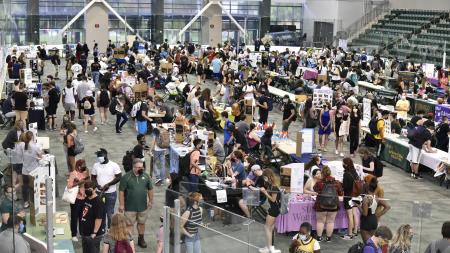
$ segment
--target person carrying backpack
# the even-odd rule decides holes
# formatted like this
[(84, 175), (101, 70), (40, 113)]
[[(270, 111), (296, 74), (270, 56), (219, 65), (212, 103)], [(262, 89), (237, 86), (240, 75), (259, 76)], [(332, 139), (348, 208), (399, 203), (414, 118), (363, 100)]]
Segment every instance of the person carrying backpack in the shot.
[[(330, 243), (334, 228), (334, 224), (337, 212), (339, 208), (339, 201), (338, 197), (343, 195), (343, 190), (340, 182), (336, 180), (331, 175), (331, 171), (329, 167), (325, 166), (322, 170), (322, 179), (316, 183), (313, 190), (319, 194), (314, 205), (314, 209), (316, 212), (317, 226), (316, 224), (317, 234), (317, 239), (320, 243), (323, 239)], [(326, 238), (321, 237), (326, 223)]]
[(166, 172), (166, 162), (165, 164), (166, 157), (166, 153), (170, 145), (170, 138), (168, 130), (163, 128), (161, 119), (156, 119), (157, 127), (153, 131), (153, 141), (152, 145), (153, 153), (153, 174), (156, 178), (155, 185), (161, 185), (165, 178)]
[(134, 253), (135, 251), (134, 242), (129, 230), (127, 228), (127, 221), (125, 216), (121, 213), (117, 213), (113, 215), (112, 220), (111, 226), (108, 232), (105, 236), (103, 242), (103, 252), (112, 253)]

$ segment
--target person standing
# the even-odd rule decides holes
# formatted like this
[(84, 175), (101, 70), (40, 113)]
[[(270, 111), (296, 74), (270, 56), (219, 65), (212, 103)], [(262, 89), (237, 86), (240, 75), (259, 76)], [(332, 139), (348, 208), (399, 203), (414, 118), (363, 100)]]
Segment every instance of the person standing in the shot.
[(66, 115), (70, 115), (70, 121), (74, 121), (75, 116), (76, 104), (76, 100), (77, 92), (71, 81), (67, 81), (67, 84), (62, 93), (62, 101), (64, 109), (65, 109)]
[(80, 234), (82, 238), (82, 249), (83, 253), (100, 253), (100, 244), (106, 231), (105, 224), (106, 209), (101, 197), (97, 194), (96, 183), (90, 180), (85, 182), (85, 191), (86, 197), (83, 208), (79, 226), (80, 226)]
[(58, 90), (55, 86), (55, 82), (53, 80), (48, 83), (49, 87), (48, 96), (48, 105), (47, 110), (48, 122), (49, 128), (53, 131), (57, 130), (56, 129), (55, 125), (57, 109), (59, 101), (60, 101), (60, 94)]
[(350, 116), (350, 126), (349, 131), (350, 149), (350, 153), (352, 157), (354, 157), (359, 145), (359, 135), (360, 131), (359, 130), (361, 126), (360, 121), (361, 123), (361, 112), (358, 107), (358, 105), (356, 105), (351, 109)]
[(138, 239), (138, 245), (142, 248), (147, 248), (147, 244), (144, 239), (145, 227), (145, 223), (147, 219), (148, 211), (152, 209), (153, 201), (153, 188), (150, 177), (147, 173), (144, 173), (144, 169), (143, 162), (139, 159), (135, 159), (133, 162), (133, 169), (120, 179), (119, 194), (119, 212), (124, 213), (128, 219), (130, 231), (137, 221)]
[(109, 91), (108, 90), (106, 85), (102, 85), (101, 90), (97, 92), (97, 96), (96, 100), (98, 101), (98, 107), (100, 112), (100, 116), (101, 124), (102, 125), (107, 123), (108, 113), (109, 106), (111, 102), (111, 95)]
[(88, 133), (88, 129), (89, 121), (91, 121), (93, 126), (94, 126), (93, 131), (94, 132), (95, 132), (99, 129), (96, 127), (95, 116), (95, 105), (94, 107), (95, 101), (95, 97), (94, 99), (92, 90), (87, 90), (86, 95), (81, 101), (81, 104), (83, 108), (84, 120), (84, 127), (85, 133)]
[(112, 98), (114, 99), (112, 100), (116, 100), (116, 104), (115, 108), (116, 114), (116, 124), (115, 122), (116, 133), (118, 134), (122, 133), (122, 128), (128, 120), (128, 117), (125, 110), (125, 99), (121, 96), (119, 97)]
[(343, 166), (344, 170), (343, 179), (343, 184), (344, 198), (343, 200), (344, 208), (346, 211), (348, 223), (347, 235), (340, 236), (345, 240), (352, 240), (357, 234), (357, 228), (360, 226), (357, 223), (359, 220), (357, 216), (360, 213), (357, 211), (358, 207), (350, 203), (352, 197), (358, 197), (362, 192), (364, 182), (359, 176), (355, 169), (354, 163), (351, 158), (347, 157), (343, 159)]
[(257, 101), (256, 100), (256, 105), (259, 109), (259, 123), (263, 124), (263, 125), (267, 124), (268, 120), (269, 110), (269, 98), (265, 89), (263, 89), (262, 91), (261, 89), (261, 94)]
[(268, 253), (268, 252), (272, 253), (277, 251), (273, 245), (273, 233), (275, 225), (276, 218), (280, 215), (280, 202), (279, 196), (280, 192), (279, 185), (278, 181), (276, 180), (274, 172), (270, 169), (264, 169), (263, 174), (264, 186), (260, 188), (261, 193), (267, 198), (270, 207), (267, 212), (264, 228), (266, 240), (266, 247), (259, 249), (259, 252), (264, 253)]
[(229, 142), (232, 135), (233, 129), (234, 131), (235, 126), (233, 122), (229, 120), (227, 111), (223, 111), (221, 114), (223, 122), (224, 121), (225, 121), (224, 126), (224, 142), (225, 156), (226, 156), (231, 153), (232, 149), (232, 145), (229, 145)]
[(199, 205), (202, 203), (203, 199), (202, 194), (195, 192), (189, 194), (189, 197), (191, 205), (188, 208), (183, 214), (181, 218), (181, 224), (180, 224), (182, 232), (185, 235), (186, 253), (201, 253), (201, 247), (199, 233), (198, 229), (202, 224), (202, 211)]
[(110, 227), (112, 214), (114, 213), (114, 209), (117, 197), (117, 188), (116, 184), (120, 181), (122, 174), (120, 168), (118, 164), (108, 159), (108, 153), (106, 149), (101, 148), (95, 153), (97, 157), (97, 162), (93, 166), (92, 170), (91, 175), (92, 180), (96, 183), (98, 193), (102, 195), (105, 199), (106, 214), (108, 221), (108, 228)]
[[(93, 81), (94, 82), (96, 87), (98, 87), (99, 84), (100, 74), (101, 65), (100, 65), (98, 57), (95, 57), (93, 62), (90, 67), (91, 67), (91, 73)], [(95, 46), (94, 49), (95, 51)]]
[(394, 236), (390, 245), (389, 246), (389, 253), (411, 253), (412, 251), (412, 246), (413, 230), (410, 224), (403, 224), (398, 228), (397, 232)]
[(219, 56), (215, 55), (213, 60), (211, 62), (212, 70), (213, 74), (213, 78), (218, 81), (221, 81), (222, 77), (222, 76), (221, 72), (223, 63), (222, 62), (218, 57)]
[(84, 207), (85, 193), (84, 183), (89, 179), (89, 172), (87, 168), (85, 160), (81, 159), (76, 162), (74, 171), (70, 172), (69, 177), (67, 181), (67, 188), (69, 189), (78, 186), (79, 188), (77, 196), (74, 204), (70, 204), (70, 226), (72, 238), (72, 241), (78, 242), (77, 233), (78, 222), (82, 214), (83, 208)]
[(433, 253), (438, 252), (447, 253), (450, 248), (450, 221), (445, 221), (442, 226), (441, 231), (441, 233), (443, 238), (432, 242), (428, 245), (424, 253)]
[(190, 170), (189, 179), (190, 184), (189, 190), (190, 188), (189, 192), (197, 192), (198, 190), (199, 177), (201, 172), (201, 170), (199, 166), (200, 156), (201, 154), (200, 149), (201, 151), (203, 145), (203, 141), (200, 139), (196, 139), (193, 141), (194, 149), (191, 153), (186, 155), (190, 155), (190, 163), (189, 172)]
[[(83, 107), (84, 107), (81, 101), (83, 99), (87, 96), (88, 91), (91, 90), (89, 85), (87, 81), (87, 77), (83, 75), (84, 76), (80, 76), (80, 78), (77, 78), (77, 81), (78, 85), (74, 85), (74, 88), (75, 86), (78, 97), (78, 103), (79, 115), (79, 119), (82, 119), (81, 114)], [(91, 95), (92, 97), (92, 92)]]
[(381, 253), (383, 248), (389, 244), (389, 240), (393, 239), (392, 238), (392, 233), (390, 229), (388, 227), (384, 226), (379, 226), (375, 231), (373, 236), (368, 239), (364, 241), (363, 253)]
[[(161, 119), (157, 119), (157, 126), (153, 132), (153, 140), (152, 144), (153, 152), (153, 174), (156, 179), (155, 185), (159, 186), (165, 180), (166, 176), (166, 157), (167, 147), (160, 147), (159, 144), (163, 144), (164, 142), (170, 143), (168, 130), (163, 128)], [(168, 140), (162, 140), (166, 138)]]
[(111, 227), (105, 237), (103, 241), (103, 253), (113, 253), (117, 252), (116, 247), (120, 244), (121, 249), (126, 250), (125, 252), (121, 251), (119, 252), (124, 253), (135, 253), (135, 248), (133, 239), (129, 230), (127, 227), (127, 220), (125, 216), (120, 213), (113, 214)]
[(79, 64), (79, 60), (74, 61), (73, 59), (72, 62), (73, 62), (71, 67), (72, 77), (78, 77), (78, 75), (82, 73), (83, 69), (83, 67)]
[(19, 85), (19, 90), (15, 92), (12, 96), (12, 104), (15, 111), (16, 118), (16, 122), (20, 120), (22, 120), (26, 123), (28, 116), (28, 110), (30, 106), (30, 101), (27, 95), (24, 90), (26, 86), (22, 83), (20, 84)]
[(23, 183), (22, 192), (24, 204), (24, 208), (28, 208), (30, 204), (29, 205), (29, 200), (32, 194), (34, 187), (31, 183), (31, 178), (30, 173), (34, 170), (39, 166), (39, 161), (42, 157), (43, 153), (39, 145), (34, 142), (35, 135), (31, 131), (27, 131), (21, 138), (21, 142), (19, 147), (22, 151), (21, 152), (23, 155), (23, 167), (22, 171)]
[(149, 104), (152, 103), (153, 98), (149, 96), (146, 100), (137, 103), (141, 103), (140, 106), (140, 107), (136, 115), (136, 121), (138, 134), (146, 134), (148, 130), (147, 123), (147, 121), (152, 121), (152, 119), (148, 117)]
[(381, 114), (382, 117), (381, 118), (376, 120), (376, 128), (378, 132), (378, 134), (376, 134), (375, 133), (374, 138), (376, 142), (377, 153), (376, 154), (377, 158), (379, 158), (384, 149), (384, 143), (383, 145), (385, 133), (385, 120), (387, 120), (389, 116), (389, 111), (382, 111)]
[(283, 107), (282, 105), (283, 116), (282, 121), (283, 119), (282, 126), (282, 131), (286, 133), (288, 132), (289, 127), (292, 122), (296, 120), (296, 112), (295, 107), (290, 100), (288, 95), (285, 95), (283, 98)]
[(321, 150), (325, 152), (328, 150), (326, 148), (328, 143), (329, 137), (331, 133), (331, 119), (330, 115), (331, 105), (329, 102), (326, 102), (321, 111), (319, 117), (319, 123), (320, 125), (318, 133), (319, 135), (319, 140), (320, 150)]
[(0, 233), (0, 245), (2, 245), (1, 252), (4, 253), (18, 253), (16, 252), (25, 253), (31, 253), (30, 245), (20, 232), (20, 225), (24, 223), (24, 219), (19, 216), (14, 217), (10, 216), (6, 224), (6, 230)]
[(423, 119), (417, 121), (417, 127), (414, 128), (408, 131), (408, 135), (407, 136), (409, 140), (409, 152), (407, 158), (411, 165), (412, 172), (411, 174), (411, 178), (416, 179), (420, 179), (422, 178), (419, 173), (419, 161), (421, 153), (423, 148), (425, 152), (432, 153), (436, 153), (437, 151), (431, 147), (432, 130), (434, 133), (434, 122), (427, 123), (427, 128), (422, 124), (424, 124)]

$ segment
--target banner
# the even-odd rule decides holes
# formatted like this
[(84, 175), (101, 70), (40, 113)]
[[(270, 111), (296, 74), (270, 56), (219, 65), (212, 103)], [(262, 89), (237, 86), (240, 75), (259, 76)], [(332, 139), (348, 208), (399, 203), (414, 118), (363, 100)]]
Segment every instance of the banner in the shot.
[(443, 116), (446, 116), (450, 118), (450, 106), (446, 105), (436, 105), (435, 108), (435, 122), (441, 122)]
[(363, 98), (363, 114), (362, 125), (367, 127), (371, 119), (371, 100), (366, 98)]
[(325, 104), (325, 102), (329, 102), (332, 106), (333, 94), (333, 90), (329, 89), (314, 89), (313, 92), (313, 103), (314, 107), (317, 107), (322, 104)]

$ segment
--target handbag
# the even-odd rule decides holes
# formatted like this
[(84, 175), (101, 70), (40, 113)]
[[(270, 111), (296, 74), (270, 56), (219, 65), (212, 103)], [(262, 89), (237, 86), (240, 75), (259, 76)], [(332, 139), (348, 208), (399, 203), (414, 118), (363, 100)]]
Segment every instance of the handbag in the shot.
[(70, 188), (69, 189), (66, 185), (62, 198), (62, 200), (71, 204), (74, 204), (79, 191), (79, 187), (77, 184), (77, 186)]

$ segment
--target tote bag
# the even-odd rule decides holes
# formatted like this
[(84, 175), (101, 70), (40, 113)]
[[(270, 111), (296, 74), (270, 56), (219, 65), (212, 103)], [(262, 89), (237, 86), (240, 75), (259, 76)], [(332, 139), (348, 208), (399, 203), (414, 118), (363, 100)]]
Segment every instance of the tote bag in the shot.
[(62, 198), (62, 200), (71, 204), (74, 204), (76, 200), (77, 195), (79, 191), (79, 186), (74, 186), (76, 187), (68, 188), (66, 185)]

